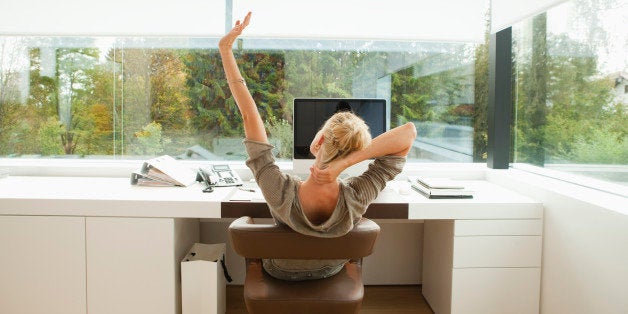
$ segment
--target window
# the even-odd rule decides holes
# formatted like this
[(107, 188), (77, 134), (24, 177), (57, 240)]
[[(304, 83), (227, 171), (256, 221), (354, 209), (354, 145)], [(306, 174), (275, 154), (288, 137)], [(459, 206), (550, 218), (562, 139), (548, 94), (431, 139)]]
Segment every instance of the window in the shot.
[[(216, 160), (245, 160), (242, 122), (225, 80), (217, 47), (218, 38), (102, 37), (70, 37), (0, 36), (0, 157), (139, 159), (164, 154), (185, 158), (198, 158)], [(481, 160), (486, 153), (482, 141), (474, 143), (474, 135), (485, 131), (480, 124), (474, 124), (474, 117), (483, 106), (475, 106), (475, 88), (476, 55), (485, 46), (473, 43), (446, 43), (407, 41), (284, 39), (244, 38), (238, 42), (235, 52), (245, 79), (258, 105), (280, 159), (292, 159), (292, 101), (294, 97), (374, 97), (388, 99), (391, 127), (407, 121), (414, 122), (421, 135), (411, 156), (415, 160), (472, 162), (476, 146), (476, 160)]]
[(513, 28), (513, 52), (516, 68), (514, 146), (514, 163), (535, 165), (569, 174), (575, 174), (578, 182), (588, 182), (588, 178), (628, 185), (628, 100), (624, 94), (627, 68), (628, 34), (625, 24), (628, 7), (620, 1), (595, 1), (573, 0), (520, 23)]

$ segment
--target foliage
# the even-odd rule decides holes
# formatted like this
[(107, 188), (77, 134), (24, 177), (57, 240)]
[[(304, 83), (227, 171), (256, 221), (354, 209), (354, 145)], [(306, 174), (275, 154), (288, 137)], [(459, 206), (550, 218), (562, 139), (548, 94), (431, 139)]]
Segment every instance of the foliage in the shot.
[(425, 91), (431, 89), (432, 78), (428, 77), (421, 78), (415, 78), (413, 68), (407, 68), (397, 72), (392, 75), (392, 88), (391, 103), (396, 104), (391, 109), (391, 116), (394, 117), (391, 122), (391, 128), (413, 120), (428, 121), (432, 120), (434, 116), (433, 110), (429, 108), (427, 103), (430, 99), (429, 95)]
[(56, 108), (59, 120), (65, 126), (65, 131), (61, 135), (61, 139), (65, 154), (74, 154), (80, 141), (84, 139), (85, 135), (89, 130), (90, 123), (88, 116), (88, 108), (94, 86), (93, 76), (91, 74), (97, 64), (99, 56), (99, 50), (96, 48), (60, 48), (55, 51), (56, 59), (56, 83), (57, 89)]
[(50, 155), (61, 155), (64, 151), (59, 139), (64, 132), (63, 128), (59, 121), (55, 117), (51, 117), (39, 128), (38, 133), (39, 145), (40, 153), (45, 156)]
[(150, 108), (150, 115), (153, 120), (161, 125), (164, 129), (173, 130), (181, 130), (188, 128), (188, 122), (192, 116), (189, 106), (189, 97), (186, 91), (186, 77), (184, 65), (178, 55), (173, 51), (161, 49), (153, 52), (151, 56), (150, 75), (150, 87), (152, 104)]
[[(357, 66), (365, 57), (365, 56), (353, 51), (297, 51), (286, 52), (285, 74), (288, 79), (285, 86), (290, 96), (299, 97), (346, 98), (352, 96), (353, 79), (356, 73), (354, 73)], [(289, 117), (284, 115), (284, 119), (291, 121), (291, 113)]]
[(587, 134), (587, 136), (579, 135), (575, 138), (570, 151), (566, 156), (570, 162), (581, 163), (608, 164), (625, 164), (628, 160), (628, 141), (626, 137), (606, 126), (597, 129), (593, 129), (591, 134)]
[(20, 98), (19, 91), (16, 87), (16, 78), (18, 75), (13, 68), (19, 57), (19, 52), (11, 51), (10, 46), (19, 44), (19, 41), (3, 40), (0, 43), (0, 155), (11, 154), (13, 149), (12, 145), (4, 145), (12, 142), (12, 137), (17, 127), (14, 122), (18, 120), (19, 100)]
[(547, 47), (546, 32), (546, 13), (533, 17), (531, 43), (518, 43), (528, 50), (519, 49), (520, 54), (516, 57), (519, 63), (517, 67), (519, 71), (517, 75), (518, 92), (516, 105), (518, 134), (526, 134), (526, 141), (518, 140), (516, 150), (520, 161), (528, 162), (533, 164), (542, 165), (545, 159), (545, 134), (547, 118), (548, 65)]
[[(242, 120), (235, 102), (229, 90), (225, 79), (219, 54), (215, 51), (198, 51), (194, 50), (184, 56), (183, 61), (187, 70), (187, 82), (189, 98), (193, 100), (191, 108), (195, 115), (192, 122), (194, 128), (200, 132), (207, 132), (211, 135), (232, 136), (243, 136)], [(282, 53), (254, 53), (237, 53), (237, 61), (243, 76), (259, 109), (261, 115), (264, 120), (277, 116), (282, 117), (286, 107), (282, 92), (284, 88), (284, 76), (283, 71), (284, 57)]]
[(152, 122), (147, 125), (140, 131), (135, 133), (136, 140), (137, 144), (133, 146), (133, 152), (139, 155), (146, 156), (156, 156), (162, 154), (165, 146), (171, 141), (169, 138), (162, 136), (162, 126), (156, 122)]
[(287, 121), (282, 119), (277, 121), (274, 117), (271, 119), (266, 121), (265, 126), (269, 133), (269, 140), (277, 140), (278, 144), (278, 150), (277, 157), (282, 158), (291, 159), (293, 154), (293, 129), (291, 124)]
[[(351, 89), (354, 69), (351, 65), (356, 63), (361, 59), (353, 52), (307, 51), (263, 52), (252, 51), (245, 53), (235, 51), (236, 59), (254, 100), (272, 138), (280, 139), (279, 157), (286, 158), (291, 157), (292, 137), (292, 98), (297, 97), (352, 97)], [(218, 52), (193, 50), (181, 57), (186, 67), (189, 99), (195, 100), (191, 103), (191, 109), (194, 113), (192, 124), (199, 133), (207, 133), (208, 140), (215, 136), (232, 137), (243, 137), (242, 119), (225, 80)]]
[[(17, 121), (18, 104), (12, 102), (4, 101), (0, 101), (0, 143), (9, 143), (11, 140), (11, 136), (14, 132), (15, 128), (15, 121)], [(9, 145), (0, 145), (0, 155), (5, 155), (11, 153), (12, 147)]]
[(475, 52), (474, 77), (474, 104), (472, 109), (473, 129), (473, 161), (476, 162), (486, 161), (488, 153), (487, 149), (488, 145), (488, 119), (487, 115), (489, 88), (489, 73), (488, 68), (489, 64), (488, 55), (488, 47), (490, 23), (488, 21), (485, 34), (484, 42), (476, 47)]
[[(598, 57), (589, 43), (576, 41), (564, 35), (552, 35), (545, 40), (545, 14), (534, 19), (533, 36), (529, 49), (520, 49), (527, 43), (519, 43), (518, 70), (516, 140), (517, 161), (542, 165), (548, 162), (624, 163), (628, 161), (626, 150), (628, 116), (625, 112), (623, 104), (616, 103), (612, 94), (614, 81), (601, 75), (598, 70)], [(548, 56), (548, 51), (555, 52)]]
[[(113, 155), (175, 153), (197, 143), (211, 150), (212, 140), (218, 137), (239, 138), (243, 137), (242, 120), (224, 77), (220, 55), (216, 49), (185, 49), (135, 48), (150, 46), (147, 38), (125, 38), (125, 48), (112, 48), (102, 57), (98, 48), (83, 44), (60, 47), (50, 39), (43, 39), (39, 49), (23, 44), (28, 54), (28, 98), (22, 99), (19, 71), (0, 69), (0, 155), (34, 154)], [(369, 47), (316, 50), (242, 50), (243, 40), (235, 52), (237, 61), (272, 139), (279, 142), (278, 157), (290, 158), (292, 143), (292, 100), (296, 97), (381, 97), (378, 82), (390, 80), (391, 127), (411, 120), (446, 127), (451, 124), (473, 127), (473, 159), (478, 162), (486, 159), (487, 129), (486, 109), (488, 101), (488, 44), (447, 46), (448, 51), (371, 51)], [(582, 23), (588, 40), (579, 42), (564, 35), (546, 35), (545, 14), (534, 19), (530, 45), (520, 44), (517, 52), (517, 122), (515, 131), (517, 160), (539, 164), (551, 161), (586, 161), (622, 162), (628, 128), (625, 104), (616, 103), (612, 96), (613, 81), (599, 74), (595, 47), (607, 41), (596, 23)], [(595, 10), (593, 2), (580, 0), (585, 11)], [(608, 148), (614, 156), (602, 156), (601, 148)], [(10, 59), (3, 55), (0, 65), (11, 64)], [(599, 17), (591, 15), (591, 22), (599, 21)]]

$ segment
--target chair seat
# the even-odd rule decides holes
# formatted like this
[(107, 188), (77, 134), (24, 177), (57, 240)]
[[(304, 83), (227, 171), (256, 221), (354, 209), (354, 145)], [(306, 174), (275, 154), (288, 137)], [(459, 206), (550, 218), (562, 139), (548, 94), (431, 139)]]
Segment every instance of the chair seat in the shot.
[(244, 289), (245, 302), (249, 313), (324, 313), (328, 314), (337, 313), (357, 313), (362, 302), (364, 291), (361, 273), (361, 265), (357, 263), (347, 263), (339, 273), (329, 278), (306, 281), (286, 281), (277, 279), (269, 275), (264, 271), (260, 259), (247, 262), (247, 268)]

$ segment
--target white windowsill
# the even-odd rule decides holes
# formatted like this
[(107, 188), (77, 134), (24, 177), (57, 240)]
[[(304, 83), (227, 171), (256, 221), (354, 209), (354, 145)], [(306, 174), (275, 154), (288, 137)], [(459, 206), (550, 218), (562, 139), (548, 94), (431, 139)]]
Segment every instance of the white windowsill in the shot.
[[(83, 177), (129, 177), (131, 173), (141, 168), (143, 160), (110, 160), (70, 159), (34, 159), (0, 158), (0, 171), (4, 171), (13, 176), (47, 176), (70, 177), (74, 176)], [(404, 175), (418, 175), (442, 177), (446, 176), (458, 179), (476, 180), (484, 178), (484, 172), (487, 168), (485, 163), (428, 163), (408, 162), (404, 169)], [(181, 160), (191, 167), (205, 166), (216, 163), (228, 164), (245, 179), (251, 178), (250, 171), (242, 161), (221, 161)], [(292, 162), (280, 160), (277, 164), (283, 171), (292, 172)], [(352, 175), (361, 170), (357, 168), (347, 173)]]
[(623, 196), (578, 184), (573, 183), (524, 170), (511, 168), (505, 170), (487, 169), (486, 174), (488, 181), (540, 201), (543, 202), (549, 199), (555, 202), (563, 202), (567, 206), (573, 200), (583, 202), (595, 207), (624, 215), (628, 215), (628, 198)]
[(581, 175), (574, 174), (562, 171), (521, 163), (514, 163), (511, 168), (534, 174), (539, 176), (569, 183), (578, 186), (584, 187), (585, 189), (596, 190), (600, 191), (604, 193), (609, 193), (624, 197), (628, 197), (628, 187), (620, 184), (593, 178)]

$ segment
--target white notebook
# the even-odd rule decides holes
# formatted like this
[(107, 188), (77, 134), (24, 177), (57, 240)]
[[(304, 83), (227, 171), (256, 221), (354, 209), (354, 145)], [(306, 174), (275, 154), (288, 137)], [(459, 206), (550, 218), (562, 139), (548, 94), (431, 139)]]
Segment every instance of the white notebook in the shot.
[(414, 177), (408, 177), (409, 180), (413, 189), (418, 192), (429, 198), (473, 198), (474, 192), (468, 189), (461, 183), (447, 178), (437, 178), (424, 180), (424, 178)]

